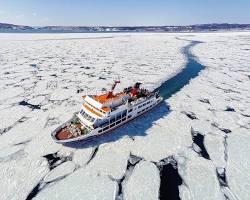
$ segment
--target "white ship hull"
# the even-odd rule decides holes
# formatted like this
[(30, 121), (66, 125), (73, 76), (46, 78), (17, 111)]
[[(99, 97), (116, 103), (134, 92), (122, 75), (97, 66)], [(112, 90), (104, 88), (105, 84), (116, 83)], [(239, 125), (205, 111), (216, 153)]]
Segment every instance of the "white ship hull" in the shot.
[[(154, 96), (152, 97), (144, 100), (138, 103), (136, 101), (133, 106), (127, 107), (126, 111), (126, 116), (122, 117), (118, 120), (112, 123), (109, 123), (107, 126), (103, 127), (103, 126), (95, 128), (91, 130), (86, 134), (80, 135), (72, 138), (60, 139), (57, 136), (58, 133), (66, 127), (70, 125), (72, 119), (66, 122), (55, 130), (53, 131), (51, 135), (54, 141), (61, 144), (74, 142), (79, 141), (87, 141), (94, 138), (105, 134), (121, 126), (143, 114), (149, 111), (154, 108), (162, 102), (162, 97), (158, 97)], [(80, 120), (81, 124), (83, 125), (82, 121), (84, 120), (79, 112), (77, 115)]]

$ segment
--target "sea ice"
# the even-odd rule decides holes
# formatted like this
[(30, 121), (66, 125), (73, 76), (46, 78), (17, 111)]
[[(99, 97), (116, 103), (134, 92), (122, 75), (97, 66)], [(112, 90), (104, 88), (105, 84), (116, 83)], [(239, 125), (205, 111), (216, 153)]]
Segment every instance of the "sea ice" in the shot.
[(184, 197), (182, 198), (187, 197), (189, 200), (191, 195), (191, 199), (224, 199), (224, 198), (220, 190), (219, 184), (215, 173), (215, 167), (214, 167), (212, 162), (201, 157), (197, 157), (194, 153), (190, 151), (186, 151), (185, 156), (187, 161), (183, 167), (184, 167), (183, 172), (182, 170), (181, 176), (184, 182), (185, 183), (189, 190), (189, 195), (185, 194), (180, 194)]
[[(159, 193), (160, 175), (155, 163), (173, 155), (178, 165), (178, 171), (183, 183), (178, 188), (180, 199), (246, 199), (250, 199), (249, 176), (250, 161), (247, 154), (250, 150), (248, 134), (250, 127), (250, 100), (249, 42), (250, 37), (249, 32), (235, 33), (148, 33), (68, 34), (0, 34), (0, 87), (1, 91), (0, 106), (0, 178), (2, 199), (24, 199), (28, 196), (37, 199), (110, 199), (118, 198), (131, 199), (158, 199)], [(138, 81), (143, 83), (146, 88), (154, 89), (162, 82), (178, 73), (185, 65), (187, 60), (181, 49), (195, 40), (203, 42), (194, 46), (191, 50), (196, 59), (206, 67), (197, 77), (150, 113), (144, 115), (110, 134), (88, 143), (68, 146), (56, 144), (49, 135), (58, 126), (69, 119), (81, 106), (81, 96), (87, 93), (94, 94), (108, 89), (114, 79), (121, 79), (117, 91)], [(207, 152), (208, 156), (202, 156), (201, 151)], [(171, 107), (168, 111), (166, 103)], [(117, 194), (120, 189), (122, 194)]]
[(250, 164), (250, 160), (249, 156), (250, 148), (249, 142), (250, 140), (249, 130), (243, 128), (241, 129), (235, 130), (230, 136), (228, 140), (228, 164), (226, 170), (227, 179), (228, 183), (229, 186), (236, 196), (240, 199), (249, 199), (250, 197), (250, 192), (249, 194), (250, 186), (250, 173), (249, 168)]
[(112, 181), (106, 176), (97, 176), (91, 175), (83, 168), (78, 170), (77, 170), (72, 174), (68, 176), (64, 179), (52, 185), (48, 185), (47, 187), (37, 194), (37, 196), (33, 199), (37, 199), (46, 200), (52, 197), (56, 200), (67, 200), (69, 199), (74, 200), (83, 199), (81, 198), (88, 199), (100, 199), (107, 200), (114, 199), (117, 185), (116, 182)]
[(34, 159), (29, 158), (31, 157), (16, 156), (11, 160), (6, 161), (1, 161), (0, 168), (1, 186), (0, 191), (2, 200), (6, 200), (13, 199), (17, 200), (21, 199), (25, 199), (32, 190), (49, 171), (48, 167), (47, 162), (44, 158)]
[(64, 177), (68, 175), (69, 174), (70, 174), (75, 170), (75, 166), (74, 162), (70, 161), (69, 161), (62, 163), (62, 164), (55, 168), (46, 175), (43, 180), (45, 182), (51, 182)]
[(97, 175), (99, 174), (103, 176), (104, 175), (110, 176), (115, 179), (121, 179), (124, 174), (126, 170), (127, 163), (129, 156), (130, 152), (129, 143), (130, 139), (128, 138), (124, 138), (110, 144), (104, 144), (99, 146), (98, 151), (94, 158), (89, 163), (86, 167), (86, 170), (90, 173)]
[(159, 171), (155, 165), (153, 163), (145, 161), (142, 161), (137, 164), (133, 170), (132, 174), (128, 177), (128, 180), (124, 181), (123, 186), (124, 190), (123, 192), (123, 196), (124, 200), (135, 200), (133, 199), (142, 200), (153, 200), (158, 198), (159, 196), (159, 190), (160, 182)]

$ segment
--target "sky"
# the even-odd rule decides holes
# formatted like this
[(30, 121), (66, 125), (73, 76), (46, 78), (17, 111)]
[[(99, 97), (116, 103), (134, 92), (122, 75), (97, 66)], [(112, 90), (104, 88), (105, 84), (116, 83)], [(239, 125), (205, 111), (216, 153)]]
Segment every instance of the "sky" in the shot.
[(208, 23), (250, 23), (250, 0), (0, 0), (0, 23), (8, 23), (34, 26), (57, 25), (76, 26), (74, 25), (91, 26), (133, 26), (156, 25), (186, 25)]

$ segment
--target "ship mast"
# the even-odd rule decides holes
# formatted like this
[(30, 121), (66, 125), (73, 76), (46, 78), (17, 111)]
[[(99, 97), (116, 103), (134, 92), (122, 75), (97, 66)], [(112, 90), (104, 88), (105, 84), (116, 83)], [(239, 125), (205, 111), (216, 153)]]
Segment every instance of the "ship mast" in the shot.
[(117, 80), (115, 80), (114, 83), (113, 83), (111, 88), (107, 95), (107, 98), (111, 98), (113, 96), (113, 92), (117, 84), (121, 82)]

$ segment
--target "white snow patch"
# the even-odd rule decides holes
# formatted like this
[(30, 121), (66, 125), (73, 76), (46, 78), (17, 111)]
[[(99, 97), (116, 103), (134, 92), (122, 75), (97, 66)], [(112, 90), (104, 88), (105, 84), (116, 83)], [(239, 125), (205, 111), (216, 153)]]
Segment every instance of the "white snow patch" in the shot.
[(1, 110), (0, 115), (1, 120), (0, 121), (0, 129), (6, 128), (10, 126), (15, 124), (15, 123), (29, 112), (29, 108), (26, 108), (22, 106), (14, 106), (14, 107), (7, 109)]
[(159, 171), (155, 165), (153, 163), (145, 161), (140, 161), (135, 167), (131, 175), (126, 182), (123, 183), (123, 189), (124, 187), (123, 196), (125, 200), (135, 200), (133, 199), (142, 200), (153, 200), (158, 199), (159, 195), (160, 180)]
[(35, 97), (29, 100), (28, 103), (35, 105), (38, 105), (42, 103), (45, 99), (45, 97), (43, 96), (39, 96)]
[(63, 89), (58, 89), (54, 91), (53, 92), (51, 96), (50, 95), (50, 100), (54, 101), (57, 100), (64, 100), (68, 99), (76, 93), (71, 90)]
[(93, 149), (91, 146), (90, 148), (78, 149), (75, 151), (73, 158), (73, 161), (77, 164), (81, 166), (87, 165), (86, 164), (89, 160), (92, 153), (93, 153)]
[(106, 144), (99, 146), (99, 149), (95, 156), (92, 160), (86, 167), (87, 171), (96, 175), (98, 174), (105, 175), (109, 175), (116, 179), (121, 179), (124, 174), (125, 174), (127, 163), (130, 153), (129, 149), (130, 144), (129, 144), (131, 140), (128, 138), (123, 138), (118, 141), (108, 144)]
[[(0, 148), (6, 146), (20, 143), (25, 142), (30, 140), (35, 136), (43, 133), (41, 131), (44, 127), (46, 122), (47, 116), (47, 114), (40, 111), (35, 112), (34, 110), (31, 115), (31, 113), (25, 116), (27, 117), (31, 117), (31, 118), (24, 122), (20, 123), (19, 123), (12, 128), (12, 129), (5, 133), (1, 136), (0, 144)], [(32, 117), (33, 114), (37, 117)]]
[(224, 137), (221, 136), (208, 134), (208, 135), (205, 136), (204, 141), (204, 145), (210, 157), (215, 166), (220, 167), (224, 167), (226, 166), (225, 155), (224, 156), (225, 150)]
[(72, 173), (75, 169), (75, 163), (71, 161), (69, 161), (62, 163), (62, 164), (55, 168), (46, 175), (43, 180), (45, 182), (51, 182), (64, 177), (67, 176), (67, 175)]
[(7, 200), (11, 199), (16, 200), (25, 199), (32, 190), (48, 172), (49, 171), (46, 159), (42, 158), (36, 159), (35, 160), (30, 158), (31, 157), (27, 157), (25, 158), (14, 160), (12, 160), (8, 162), (2, 162), (0, 166), (1, 188), (0, 186), (1, 199), (3, 200)]
[(0, 162), (3, 161), (4, 161), (10, 156), (16, 154), (21, 151), (23, 150), (24, 146), (22, 145), (18, 145), (16, 146), (12, 146), (8, 148), (7, 147), (2, 149), (0, 149)]
[(28, 153), (30, 157), (35, 158), (47, 155), (48, 154), (54, 153), (58, 152), (61, 148), (61, 145), (54, 142), (51, 138), (50, 134), (47, 134), (54, 129), (44, 129), (44, 130), (40, 132), (40, 134), (35, 137), (32, 141), (28, 143), (24, 151)]
[[(185, 169), (179, 172), (183, 180), (187, 185), (189, 189), (192, 199), (224, 199), (224, 198), (220, 190), (219, 184), (216, 176), (215, 169), (215, 168), (211, 161), (205, 159), (201, 157), (199, 157), (191, 151), (187, 151), (186, 150), (185, 155), (188, 159), (186, 161), (185, 166), (184, 164)], [(182, 194), (180, 195), (188, 196), (190, 196), (186, 194)]]
[(19, 87), (13, 87), (15, 88), (11, 88), (1, 89), (0, 101), (5, 100), (9, 98), (12, 98), (18, 96), (24, 92), (23, 88)]
[(226, 173), (229, 186), (231, 190), (239, 199), (249, 199), (250, 197), (250, 173), (249, 169), (250, 163), (250, 156), (249, 158), (250, 147), (249, 143), (250, 139), (249, 131), (245, 129), (238, 129), (233, 132), (230, 136), (228, 140), (228, 164), (226, 169)]
[[(168, 115), (153, 123), (155, 123), (151, 128), (146, 131), (146, 136), (142, 137), (135, 137), (135, 141), (132, 147), (132, 154), (144, 158), (148, 160), (157, 162), (163, 159), (180, 151), (188, 146), (192, 143), (192, 138), (190, 132), (191, 127), (188, 119), (183, 115), (176, 112), (170, 112)], [(143, 123), (143, 119), (141, 119), (141, 123)], [(182, 124), (180, 127), (180, 123)]]
[(38, 193), (38, 195), (33, 199), (45, 200), (53, 198), (55, 200), (65, 200), (72, 199), (70, 200), (87, 199), (98, 199), (107, 200), (114, 199), (117, 185), (114, 181), (112, 181), (106, 176), (95, 176), (91, 175), (83, 168), (76, 171), (72, 174), (68, 176), (64, 179), (60, 181), (56, 184), (47, 187)]

